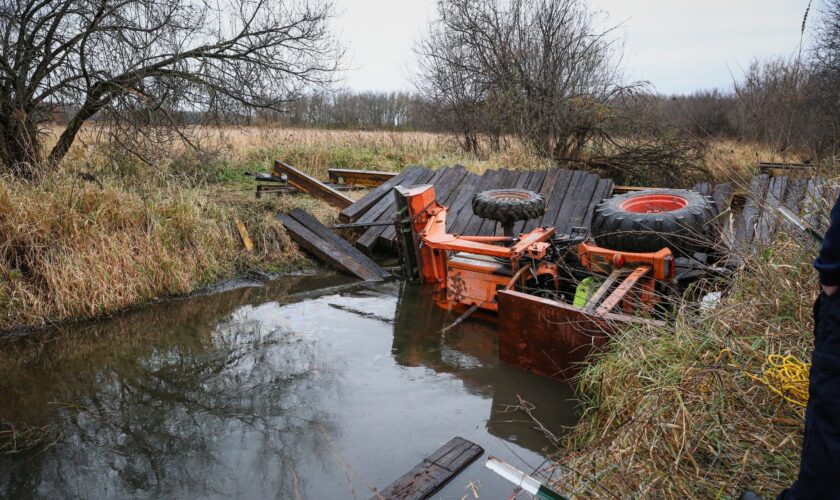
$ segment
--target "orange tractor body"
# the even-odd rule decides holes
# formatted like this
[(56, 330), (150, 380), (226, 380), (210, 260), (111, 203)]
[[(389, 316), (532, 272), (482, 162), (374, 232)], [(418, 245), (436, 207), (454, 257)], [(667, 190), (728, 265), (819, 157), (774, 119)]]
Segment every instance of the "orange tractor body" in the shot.
[[(433, 186), (426, 185), (412, 188), (397, 187), (401, 223), (403, 264), (408, 274), (417, 276), (421, 283), (433, 283), (438, 291), (446, 292), (446, 303), (452, 307), (475, 307), (490, 311), (498, 311), (497, 293), (501, 290), (534, 291), (537, 296), (558, 295), (564, 285), (554, 241), (556, 228), (540, 227), (515, 237), (501, 236), (465, 236), (446, 233), (447, 208), (437, 203)], [(620, 305), (625, 312), (651, 309), (656, 302), (655, 283), (674, 278), (674, 260), (668, 248), (652, 253), (633, 253), (610, 250), (582, 241), (577, 246), (577, 255), (580, 265), (591, 273), (610, 275), (606, 282), (582, 309), (588, 314), (603, 314)]]

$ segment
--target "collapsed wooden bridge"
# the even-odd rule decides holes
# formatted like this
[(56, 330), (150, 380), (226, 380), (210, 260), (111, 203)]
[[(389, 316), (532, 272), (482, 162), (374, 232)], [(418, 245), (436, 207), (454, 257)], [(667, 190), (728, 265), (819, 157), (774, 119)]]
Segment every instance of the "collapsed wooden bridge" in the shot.
[(472, 195), (483, 190), (510, 188), (526, 189), (543, 195), (546, 202), (546, 212), (542, 219), (516, 223), (514, 232), (525, 232), (541, 225), (557, 227), (559, 233), (568, 232), (575, 227), (589, 227), (595, 207), (602, 199), (612, 195), (613, 181), (591, 173), (554, 168), (545, 170), (519, 170), (497, 169), (487, 170), (481, 175), (469, 172), (461, 165), (433, 170), (423, 167), (409, 167), (371, 191), (366, 195), (340, 212), (339, 219), (345, 223), (354, 223), (362, 231), (355, 246), (369, 254), (377, 250), (389, 251), (396, 248), (396, 231), (393, 223), (397, 212), (392, 190), (395, 185), (405, 186), (434, 184), (439, 203), (448, 207), (447, 230), (453, 234), (486, 235), (501, 234), (501, 227), (491, 220), (483, 219), (473, 214), (471, 206)]
[[(645, 189), (614, 185), (613, 181), (588, 172), (555, 168), (536, 170), (489, 169), (478, 175), (459, 165), (435, 169), (413, 165), (398, 173), (339, 169), (330, 169), (329, 174), (332, 185), (328, 185), (278, 160), (272, 173), (276, 177), (287, 177), (289, 185), (319, 198), (340, 210), (338, 227), (351, 228), (359, 234), (352, 247), (328, 229), (311, 217), (295, 214), (280, 217), (292, 237), (310, 251), (339, 268), (363, 279), (380, 279), (386, 274), (364, 255), (393, 253), (397, 246), (395, 219), (397, 215), (393, 188), (431, 184), (435, 186), (438, 201), (449, 208), (447, 216), (447, 233), (484, 236), (501, 235), (502, 229), (496, 222), (473, 214), (471, 201), (475, 193), (492, 189), (524, 189), (543, 194), (547, 210), (542, 218), (517, 222), (513, 229), (515, 233), (527, 232), (539, 226), (554, 226), (559, 233), (568, 233), (578, 226), (589, 230), (596, 206), (604, 199), (623, 192)], [(827, 207), (836, 197), (837, 187), (823, 179), (794, 176), (773, 176), (763, 173), (752, 177), (750, 185), (739, 189), (728, 183), (721, 184), (699, 183), (692, 190), (713, 198), (723, 221), (722, 246), (729, 249), (736, 263), (739, 255), (763, 248), (786, 222), (781, 215), (780, 207), (818, 232), (824, 230)], [(335, 190), (352, 184), (373, 188), (356, 202)]]

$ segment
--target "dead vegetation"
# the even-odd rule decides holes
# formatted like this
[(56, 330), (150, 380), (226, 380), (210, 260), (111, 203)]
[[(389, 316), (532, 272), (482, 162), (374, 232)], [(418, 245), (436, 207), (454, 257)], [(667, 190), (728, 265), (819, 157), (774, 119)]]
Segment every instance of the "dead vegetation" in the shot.
[(680, 305), (676, 327), (627, 329), (613, 339), (610, 349), (580, 374), (578, 382), (585, 409), (582, 421), (565, 440), (566, 451), (557, 457), (566, 475), (555, 485), (559, 490), (583, 498), (597, 497), (684, 498), (737, 497), (746, 487), (771, 498), (793, 482), (798, 470), (803, 424), (802, 408), (785, 400), (746, 374), (761, 374), (770, 354), (791, 354), (807, 362), (813, 339), (811, 306), (818, 293), (816, 274), (811, 264), (815, 249), (810, 240), (781, 232), (773, 246), (765, 252), (745, 257), (743, 269), (733, 279), (705, 285), (707, 290), (727, 289), (721, 304), (711, 310), (687, 303)]

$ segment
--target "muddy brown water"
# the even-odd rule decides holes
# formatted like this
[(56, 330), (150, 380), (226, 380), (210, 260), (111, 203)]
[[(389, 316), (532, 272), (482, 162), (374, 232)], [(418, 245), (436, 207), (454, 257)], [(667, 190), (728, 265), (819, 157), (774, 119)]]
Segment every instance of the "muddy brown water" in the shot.
[(456, 316), (436, 307), (426, 289), (397, 281), (375, 284), (355, 283), (340, 275), (286, 276), (261, 287), (249, 287), (152, 306), (103, 321), (62, 327), (53, 331), (39, 349), (19, 343), (3, 346), (3, 356), (23, 359), (17, 366), (6, 362), (0, 370), (0, 420), (50, 427), (48, 441), (26, 452), (0, 459), (0, 497), (298, 498), (370, 498), (373, 487), (385, 487), (455, 435), (482, 445), (486, 453), (439, 492), (435, 498), (474, 498), (468, 486), (473, 483), (481, 499), (510, 498), (514, 487), (482, 466), (490, 454), (528, 471), (541, 467), (552, 446), (523, 413), (505, 411), (519, 396), (536, 406), (535, 415), (556, 435), (575, 422), (575, 404), (569, 386), (499, 364), (494, 325), (471, 319), (441, 335), (439, 330)]

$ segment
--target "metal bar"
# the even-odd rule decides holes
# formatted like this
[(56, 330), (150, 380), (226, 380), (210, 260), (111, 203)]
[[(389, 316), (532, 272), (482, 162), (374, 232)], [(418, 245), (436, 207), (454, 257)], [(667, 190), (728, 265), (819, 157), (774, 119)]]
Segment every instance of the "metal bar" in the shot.
[(592, 311), (606, 294), (614, 283), (626, 272), (621, 269), (616, 269), (606, 279), (595, 293), (590, 296), (583, 309), (588, 312)]
[(777, 209), (783, 217), (798, 229), (808, 234), (812, 237), (819, 243), (823, 243), (823, 236), (810, 225), (794, 214), (790, 210), (783, 206), (778, 206)]
[(531, 264), (527, 264), (520, 268), (513, 276), (509, 282), (505, 287), (505, 290), (509, 290), (513, 288), (517, 280), (519, 280), (525, 272), (531, 269)]
[(565, 500), (565, 497), (547, 487), (541, 482), (509, 464), (492, 456), (484, 463), (486, 467), (531, 495), (535, 496), (536, 498), (548, 500)]
[(492, 236), (467, 236), (459, 235), (458, 237), (463, 240), (482, 243), (507, 242), (511, 242), (514, 238), (503, 236), (498, 236), (500, 237)]
[(595, 311), (596, 314), (604, 314), (610, 312), (625, 296), (638, 281), (640, 279), (651, 271), (651, 266), (644, 265), (636, 268), (604, 301)]

